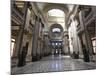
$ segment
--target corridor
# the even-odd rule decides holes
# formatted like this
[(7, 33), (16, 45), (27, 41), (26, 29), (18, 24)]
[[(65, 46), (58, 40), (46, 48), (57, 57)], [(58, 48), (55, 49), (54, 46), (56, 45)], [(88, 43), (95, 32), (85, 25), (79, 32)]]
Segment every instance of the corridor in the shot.
[(45, 57), (43, 58), (39, 61), (27, 63), (27, 65), (23, 67), (19, 68), (18, 67), (13, 69), (12, 72), (12, 74), (16, 73), (17, 74), (24, 74), (39, 73), (52, 72), (56, 72), (71, 71), (84, 70), (95, 69), (96, 66), (95, 63), (91, 62), (86, 63), (85, 61), (84, 63), (82, 59), (73, 59), (69, 56), (60, 56), (62, 55), (56, 56), (52, 55), (52, 56)]
[(52, 3), (28, 1), (15, 1), (11, 0), (11, 71), (12, 75), (15, 74), (31, 73), (57, 72), (67, 71), (84, 70), (96, 69), (96, 6), (84, 5), (68, 4)]

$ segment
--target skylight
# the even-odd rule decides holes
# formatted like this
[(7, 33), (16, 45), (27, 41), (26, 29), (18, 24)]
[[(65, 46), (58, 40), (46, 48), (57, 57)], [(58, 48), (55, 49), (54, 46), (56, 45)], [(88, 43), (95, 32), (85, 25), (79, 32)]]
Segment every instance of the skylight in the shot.
[(48, 14), (50, 16), (60, 17), (64, 17), (64, 12), (58, 9), (53, 9), (49, 11)]

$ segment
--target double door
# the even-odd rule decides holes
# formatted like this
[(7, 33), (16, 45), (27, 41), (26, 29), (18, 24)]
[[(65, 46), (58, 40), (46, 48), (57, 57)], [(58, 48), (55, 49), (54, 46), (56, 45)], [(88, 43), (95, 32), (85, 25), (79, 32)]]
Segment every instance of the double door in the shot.
[(62, 51), (62, 40), (51, 40), (51, 44), (52, 52), (53, 55), (60, 55)]

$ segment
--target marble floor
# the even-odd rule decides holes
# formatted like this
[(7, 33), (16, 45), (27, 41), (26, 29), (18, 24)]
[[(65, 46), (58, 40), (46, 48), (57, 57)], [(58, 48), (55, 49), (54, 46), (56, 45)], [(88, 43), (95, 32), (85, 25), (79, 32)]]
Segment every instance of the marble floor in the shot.
[(50, 72), (56, 72), (60, 71), (58, 72), (67, 71), (82, 70), (86, 70), (95, 69), (96, 68), (96, 64), (92, 62), (85, 62), (81, 59), (73, 59), (69, 56), (63, 56), (59, 55), (61, 56), (52, 56), (44, 57), (40, 60), (35, 62), (32, 62), (28, 63), (23, 67), (18, 68), (18, 67), (13, 68), (11, 72), (13, 74), (11, 75), (18, 74), (26, 74), (35, 73)]

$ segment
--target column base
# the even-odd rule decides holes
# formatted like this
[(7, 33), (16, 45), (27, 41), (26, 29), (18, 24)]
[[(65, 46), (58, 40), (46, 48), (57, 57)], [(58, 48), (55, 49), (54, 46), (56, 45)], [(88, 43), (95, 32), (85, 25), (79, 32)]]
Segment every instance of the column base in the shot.
[(16, 66), (20, 67), (24, 66), (26, 63), (25, 58), (24, 58), (21, 56), (20, 56), (18, 61), (18, 65)]
[(42, 57), (41, 55), (36, 55), (38, 56), (33, 56), (32, 58), (32, 62), (40, 60)]
[(90, 59), (86, 57), (82, 59), (85, 61), (83, 62), (90, 62)]
[(47, 56), (51, 55), (50, 54), (49, 52), (48, 54), (46, 53), (45, 52), (44, 57)]
[(19, 57), (11, 57), (11, 67), (16, 67), (17, 66), (18, 58)]
[(37, 58), (37, 56), (32, 56), (32, 62), (39, 60)]

